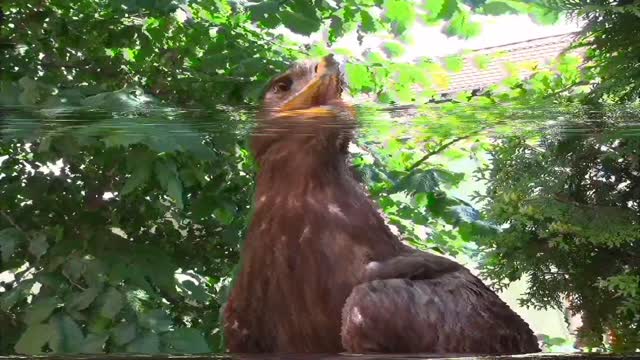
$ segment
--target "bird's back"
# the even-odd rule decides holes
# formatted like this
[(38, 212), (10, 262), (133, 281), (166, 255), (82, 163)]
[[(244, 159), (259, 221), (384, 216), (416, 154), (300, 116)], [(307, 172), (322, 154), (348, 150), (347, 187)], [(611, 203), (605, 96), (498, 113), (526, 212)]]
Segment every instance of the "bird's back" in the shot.
[(358, 352), (434, 353), (485, 354), (516, 354), (540, 352), (537, 339), (527, 323), (504, 303), (497, 295), (465, 268), (433, 279), (413, 280), (399, 278), (373, 281), (359, 285), (354, 289), (343, 310), (343, 323), (342, 334), (343, 344), (349, 351)]

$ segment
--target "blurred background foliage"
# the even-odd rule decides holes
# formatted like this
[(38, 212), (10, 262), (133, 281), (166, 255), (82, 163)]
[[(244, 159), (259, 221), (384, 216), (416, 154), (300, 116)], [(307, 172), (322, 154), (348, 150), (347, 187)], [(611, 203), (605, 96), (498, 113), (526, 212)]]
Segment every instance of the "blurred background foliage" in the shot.
[[(244, 140), (251, 130), (252, 112), (265, 81), (295, 60), (336, 51), (348, 55), (347, 80), (351, 93), (375, 99), (359, 107), (364, 128), (354, 151), (354, 166), (393, 224), (413, 246), (455, 256), (467, 256), (479, 260), (484, 275), (498, 288), (523, 277), (531, 286), (521, 301), (536, 307), (561, 307), (564, 300), (583, 320), (578, 346), (626, 352), (638, 348), (640, 319), (639, 212), (640, 202), (638, 135), (624, 131), (625, 119), (634, 119), (639, 86), (638, 2), (626, 1), (405, 0), (286, 1), (168, 0), (9, 0), (0, 4), (0, 306), (0, 354), (135, 352), (195, 353), (225, 350), (218, 323), (251, 209), (254, 166)], [(552, 71), (542, 70), (525, 80), (515, 76), (481, 94), (464, 93), (449, 102), (439, 102), (435, 86), (448, 71), (460, 71), (460, 58), (450, 57), (446, 67), (428, 58), (411, 64), (399, 61), (408, 40), (407, 31), (417, 22), (440, 26), (447, 36), (465, 38), (481, 35), (482, 28), (471, 15), (527, 14), (540, 23), (554, 23), (564, 13), (583, 19), (588, 23), (575, 46), (588, 46), (585, 60), (570, 54), (558, 59)], [(380, 34), (389, 39), (381, 49), (359, 56), (331, 46), (344, 35), (355, 31), (359, 36)], [(326, 41), (304, 46), (282, 34), (282, 27), (300, 36), (324, 31)], [(409, 119), (380, 107), (401, 104), (413, 105)], [(552, 127), (540, 128), (538, 112), (557, 121)], [(451, 164), (468, 159), (478, 166), (455, 169)], [(465, 184), (479, 191), (471, 198), (458, 191)]]

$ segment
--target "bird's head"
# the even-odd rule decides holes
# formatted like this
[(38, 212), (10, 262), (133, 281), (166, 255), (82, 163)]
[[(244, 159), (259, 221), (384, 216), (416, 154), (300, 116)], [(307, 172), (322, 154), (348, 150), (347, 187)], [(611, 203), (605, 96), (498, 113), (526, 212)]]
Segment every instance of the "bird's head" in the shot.
[(317, 61), (304, 61), (293, 64), (287, 71), (273, 78), (267, 85), (258, 119), (259, 127), (253, 141), (255, 151), (258, 156), (276, 145), (283, 147), (283, 142), (288, 143), (287, 150), (293, 152), (300, 149), (300, 141), (307, 145), (312, 144), (316, 148), (322, 148), (330, 154), (334, 148), (343, 153), (351, 138), (351, 131), (355, 123), (355, 111), (342, 98), (344, 83), (339, 64), (331, 54)]
[(348, 116), (353, 116), (353, 110), (342, 100), (343, 86), (343, 77), (338, 63), (332, 55), (328, 55), (317, 61), (305, 61), (296, 63), (285, 72), (272, 79), (268, 85), (263, 99), (262, 112), (262, 117), (268, 119), (327, 120), (335, 120)]

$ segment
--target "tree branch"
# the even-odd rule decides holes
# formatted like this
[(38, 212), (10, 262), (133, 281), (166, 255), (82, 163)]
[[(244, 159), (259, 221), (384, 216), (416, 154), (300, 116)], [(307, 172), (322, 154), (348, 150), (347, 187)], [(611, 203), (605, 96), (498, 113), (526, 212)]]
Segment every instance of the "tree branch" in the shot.
[(425, 162), (431, 157), (440, 153), (445, 150), (450, 146), (460, 141), (471, 137), (480, 133), (480, 130), (463, 136), (454, 138), (450, 141), (443, 144), (436, 149), (428, 153), (408, 168), (408, 173), (412, 172), (421, 165)]
[(9, 223), (12, 226), (29, 238), (30, 238), (26, 231), (25, 231), (8, 215), (5, 211), (1, 210), (0, 211), (0, 215), (2, 215)]

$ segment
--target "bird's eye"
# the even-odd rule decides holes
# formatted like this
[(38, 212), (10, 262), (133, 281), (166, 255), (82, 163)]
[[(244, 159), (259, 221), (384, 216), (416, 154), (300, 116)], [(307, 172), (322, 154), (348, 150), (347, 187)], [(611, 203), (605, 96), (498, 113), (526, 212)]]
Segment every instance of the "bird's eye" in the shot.
[(292, 83), (291, 79), (287, 78), (276, 82), (273, 87), (273, 91), (276, 92), (286, 92), (290, 90), (292, 85)]

